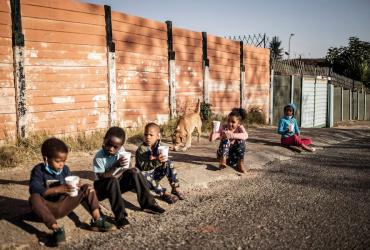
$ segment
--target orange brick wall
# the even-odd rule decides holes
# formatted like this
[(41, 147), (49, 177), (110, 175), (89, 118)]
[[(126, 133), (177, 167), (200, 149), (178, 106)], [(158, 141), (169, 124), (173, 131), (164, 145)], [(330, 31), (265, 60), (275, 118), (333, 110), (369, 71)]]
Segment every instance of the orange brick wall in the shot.
[(70, 133), (93, 130), (108, 127), (107, 74), (107, 64), (104, 11), (103, 6), (81, 3), (70, 0), (59, 1), (39, 0), (21, 0), (21, 6), (23, 31), (25, 38), (25, 73), (27, 90), (28, 120), (28, 130), (34, 132), (45, 130), (55, 134)]
[(168, 83), (167, 39), (167, 29), (166, 24), (160, 22), (116, 12), (112, 12), (112, 19), (113, 39), (116, 45), (117, 109), (117, 115), (121, 125), (132, 126), (144, 123), (149, 120), (161, 122), (167, 120), (169, 116)]
[(240, 106), (240, 53), (240, 47), (239, 42), (219, 37), (208, 35), (207, 39), (208, 57), (210, 62), (209, 73), (209, 100), (214, 112), (219, 113), (226, 114), (230, 112), (232, 108)]
[(2, 141), (7, 137), (14, 137), (16, 130), (16, 124), (15, 91), (14, 86), (13, 63), (12, 38), (11, 17), (11, 13), (9, 0), (1, 0), (0, 3), (0, 141)]
[(253, 107), (260, 107), (266, 116), (266, 122), (268, 121), (269, 105), (269, 86), (270, 76), (269, 67), (270, 49), (259, 48), (250, 46), (244, 46), (244, 61), (246, 74), (245, 87), (247, 110)]
[(178, 114), (191, 113), (195, 108), (198, 97), (201, 101), (203, 98), (203, 80), (202, 57), (202, 37), (201, 32), (196, 32), (178, 28), (173, 28), (173, 36), (174, 50), (176, 54), (176, 72), (175, 77), (177, 86), (176, 87), (176, 105)]
[[(104, 6), (85, 3), (73, 0), (21, 0), (22, 29), (25, 38), (24, 57), (24, 71), (25, 75), (27, 116), (26, 127), (29, 132), (47, 131), (52, 134), (72, 134), (100, 129), (105, 129), (109, 126), (108, 67), (108, 55), (106, 43), (105, 15)], [(112, 11), (112, 32), (115, 49), (117, 122), (123, 126), (136, 126), (150, 121), (165, 122), (169, 117), (169, 103), (167, 25), (165, 23)], [(209, 81), (209, 100), (214, 112), (226, 114), (234, 107), (240, 107), (240, 48), (239, 42), (208, 35)], [(198, 98), (203, 100), (202, 33), (173, 27), (173, 48), (175, 52), (176, 101), (177, 111), (180, 115), (193, 110)], [(13, 138), (16, 132), (16, 114), (10, 6), (9, 0), (1, 0), (0, 8), (0, 142), (8, 135)], [(247, 108), (258, 106), (268, 115), (269, 89), (269, 50), (245, 46), (244, 61), (246, 68), (246, 89)]]

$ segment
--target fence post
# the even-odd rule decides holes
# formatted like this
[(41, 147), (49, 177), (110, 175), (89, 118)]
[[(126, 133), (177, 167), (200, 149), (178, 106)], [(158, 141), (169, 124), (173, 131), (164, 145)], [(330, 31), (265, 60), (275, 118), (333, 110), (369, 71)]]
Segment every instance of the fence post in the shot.
[(352, 90), (354, 89), (350, 89), (349, 94), (349, 114), (350, 118), (349, 119), (351, 122), (352, 118), (352, 105), (353, 107), (352, 102), (352, 98), (353, 100), (352, 96), (353, 94)]
[(301, 72), (301, 78), (300, 87), (301, 91), (300, 96), (300, 122), (299, 126), (302, 126), (303, 111), (303, 99), (304, 95), (303, 90), (304, 77), (303, 70)]
[(115, 49), (115, 43), (113, 42), (112, 35), (111, 9), (111, 7), (107, 5), (104, 5), (105, 15), (106, 33), (107, 49), (108, 55), (107, 59), (108, 73), (108, 91), (109, 113), (108, 117), (109, 121), (109, 126), (115, 125), (117, 121), (117, 115), (116, 94), (117, 90), (116, 83), (116, 72)]
[(269, 95), (270, 94), (269, 117), (269, 124), (272, 125), (273, 125), (273, 97), (274, 93), (273, 88), (274, 74), (274, 70), (275, 69), (271, 68), (270, 79), (270, 91)]
[(167, 33), (168, 53), (168, 70), (169, 78), (168, 76), (169, 86), (169, 98), (170, 114), (170, 118), (172, 119), (176, 117), (176, 81), (175, 76), (176, 72), (175, 57), (175, 52), (173, 49), (173, 42), (172, 25), (172, 21), (166, 21), (167, 27)]
[(209, 103), (209, 62), (207, 50), (207, 34), (206, 32), (202, 32), (202, 40), (203, 62), (203, 98), (204, 102)]
[(364, 120), (367, 120), (368, 116), (367, 118), (367, 99), (366, 101), (367, 97), (367, 93), (365, 90), (364, 95)]
[(28, 130), (27, 127), (27, 113), (26, 87), (26, 83), (24, 66), (24, 36), (22, 32), (21, 7), (20, 0), (11, 0), (11, 7), (12, 29), (12, 39), (14, 67), (14, 80), (16, 103), (16, 114), (17, 136), (21, 138), (27, 137)]
[(359, 92), (360, 94), (359, 89), (357, 89), (357, 120), (360, 120), (360, 111), (359, 104), (360, 106), (359, 96)]
[(333, 117), (334, 109), (334, 86), (331, 82), (331, 80), (329, 80), (328, 83), (328, 95), (327, 106), (328, 104), (327, 113), (327, 121), (326, 123), (327, 127), (333, 127), (334, 122), (333, 124), (334, 116)]
[(245, 73), (244, 56), (243, 41), (240, 41), (240, 107), (242, 108), (246, 108), (246, 104), (245, 89)]
[(291, 75), (291, 80), (290, 85), (291, 89), (290, 98), (290, 102), (293, 103), (294, 101), (294, 75)]
[(341, 90), (341, 120), (343, 123), (344, 117), (344, 110), (343, 112), (344, 106), (343, 102), (344, 98), (343, 94), (344, 90), (342, 85)]
[(317, 68), (315, 65), (315, 72), (314, 87), (314, 103), (313, 118), (313, 127), (315, 127), (316, 106), (316, 94), (317, 90), (316, 92), (317, 84)]

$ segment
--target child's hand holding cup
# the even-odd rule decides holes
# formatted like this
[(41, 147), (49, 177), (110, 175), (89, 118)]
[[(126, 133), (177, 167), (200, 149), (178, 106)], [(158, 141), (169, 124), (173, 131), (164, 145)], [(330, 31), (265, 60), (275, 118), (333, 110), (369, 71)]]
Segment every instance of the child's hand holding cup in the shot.
[(160, 161), (162, 162), (166, 162), (168, 159), (169, 147), (167, 146), (159, 146), (158, 149), (158, 153), (160, 157)]
[(119, 163), (120, 167), (124, 168), (125, 169), (129, 168), (131, 156), (131, 152), (127, 152), (126, 151), (119, 153)]
[(80, 178), (77, 176), (67, 176), (65, 179), (68, 189), (67, 194), (72, 197), (76, 197), (78, 195), (78, 191), (79, 187), (78, 187), (80, 182)]

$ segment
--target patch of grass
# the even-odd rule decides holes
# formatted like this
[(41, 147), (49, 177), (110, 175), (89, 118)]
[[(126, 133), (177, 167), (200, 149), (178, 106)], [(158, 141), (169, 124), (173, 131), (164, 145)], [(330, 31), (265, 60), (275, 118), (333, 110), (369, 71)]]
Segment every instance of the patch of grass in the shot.
[(103, 140), (104, 136), (106, 132), (105, 130), (102, 130), (98, 131), (94, 131), (87, 134), (82, 132), (77, 134), (76, 136), (70, 136), (61, 138), (70, 148), (71, 151), (91, 151), (101, 147)]
[(13, 168), (17, 166), (22, 162), (22, 155), (18, 147), (14, 146), (1, 146), (0, 149), (0, 167), (3, 168)]
[(176, 128), (177, 123), (177, 119), (170, 119), (169, 121), (161, 125), (160, 126), (161, 134), (163, 138), (170, 138), (175, 130)]
[[(4, 168), (15, 167), (24, 163), (28, 161), (36, 161), (41, 159), (41, 146), (44, 141), (52, 136), (44, 132), (39, 132), (37, 133), (31, 134), (26, 138), (18, 138), (15, 144), (8, 141), (8, 145), (0, 146), (0, 168)], [(61, 139), (66, 143), (71, 151), (88, 151), (95, 150), (101, 146), (105, 131), (96, 131), (89, 133), (79, 133), (74, 136), (57, 136)]]
[(250, 125), (261, 125), (265, 124), (265, 115), (262, 110), (262, 109), (257, 106), (250, 108), (247, 113), (247, 124)]
[(126, 128), (125, 130), (126, 134), (127, 142), (137, 145), (139, 145), (143, 142), (144, 132), (144, 127), (140, 127), (136, 128)]

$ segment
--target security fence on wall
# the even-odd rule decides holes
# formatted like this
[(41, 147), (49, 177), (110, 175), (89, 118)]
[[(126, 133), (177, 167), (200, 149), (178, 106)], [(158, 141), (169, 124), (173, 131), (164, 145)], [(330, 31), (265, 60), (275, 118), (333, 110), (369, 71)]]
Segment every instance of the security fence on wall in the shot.
[[(296, 104), (298, 110), (296, 117), (301, 127), (317, 127), (332, 126), (337, 123), (350, 120), (370, 120), (370, 107), (367, 100), (370, 92), (362, 83), (348, 78), (335, 73), (331, 72), (330, 68), (320, 67), (316, 67), (313, 65), (306, 65), (302, 62), (298, 60), (292, 60), (288, 61), (272, 61), (272, 85), (273, 89), (271, 90), (274, 100), (273, 105), (269, 108), (272, 110), (270, 124), (277, 124), (278, 120), (283, 114), (283, 103), (287, 103), (292, 102)], [(280, 84), (283, 79), (285, 84)]]
[(22, 137), (32, 132), (45, 131), (52, 134), (71, 134), (105, 128), (113, 124), (124, 126), (137, 126), (148, 121), (165, 122), (170, 118), (192, 111), (198, 99), (209, 102), (216, 112), (226, 114), (232, 107), (239, 106), (249, 109), (256, 106), (268, 114), (269, 104), (269, 49), (258, 48), (228, 39), (213, 36), (204, 32), (196, 32), (174, 27), (171, 22), (160, 22), (113, 11), (107, 6), (96, 5), (69, 0), (64, 1), (32, 0), (1, 0), (0, 5), (0, 142), (6, 138), (14, 138), (17, 134)]

